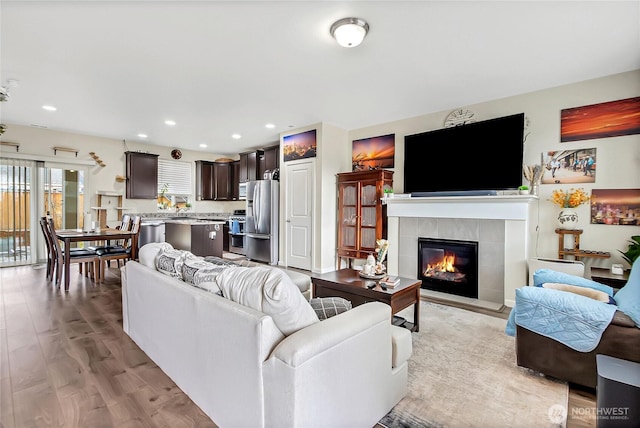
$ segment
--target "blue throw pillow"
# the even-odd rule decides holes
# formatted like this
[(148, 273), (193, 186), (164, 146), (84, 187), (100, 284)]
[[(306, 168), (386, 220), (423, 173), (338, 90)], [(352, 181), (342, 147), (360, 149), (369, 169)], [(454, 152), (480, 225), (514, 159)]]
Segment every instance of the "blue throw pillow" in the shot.
[(615, 294), (614, 298), (619, 309), (621, 311), (632, 319), (637, 327), (640, 327), (640, 259), (637, 259), (634, 263), (627, 284), (623, 287)]
[(540, 287), (545, 283), (559, 283), (585, 287), (605, 292), (610, 296), (613, 296), (613, 288), (609, 286), (593, 281), (589, 279), (545, 268), (536, 270), (533, 275), (535, 286)]

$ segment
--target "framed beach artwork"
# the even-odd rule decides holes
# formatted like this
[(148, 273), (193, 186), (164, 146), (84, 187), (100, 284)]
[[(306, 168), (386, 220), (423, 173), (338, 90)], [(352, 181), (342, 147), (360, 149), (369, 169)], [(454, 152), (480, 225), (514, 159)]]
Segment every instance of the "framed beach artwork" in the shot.
[(596, 179), (597, 163), (596, 148), (556, 151), (549, 151), (542, 154), (542, 160), (544, 167), (544, 173), (542, 177), (541, 184), (570, 184), (595, 183)]
[(561, 110), (561, 142), (566, 142), (629, 135), (640, 134), (640, 96), (626, 99), (590, 105)]
[(285, 162), (302, 159), (316, 157), (316, 129), (297, 134), (291, 135), (283, 137), (283, 143), (282, 147), (283, 153), (283, 161)]
[(352, 170), (356, 171), (387, 168), (394, 168), (395, 146), (395, 133), (387, 135), (357, 140), (352, 141)]
[(635, 226), (640, 225), (640, 189), (593, 189), (591, 193), (591, 224), (620, 225), (631, 225)]

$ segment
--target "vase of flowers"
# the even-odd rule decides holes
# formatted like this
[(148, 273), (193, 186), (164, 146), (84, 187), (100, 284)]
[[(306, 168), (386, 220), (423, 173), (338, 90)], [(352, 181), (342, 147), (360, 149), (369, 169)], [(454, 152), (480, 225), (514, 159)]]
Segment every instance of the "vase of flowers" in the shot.
[(560, 228), (565, 229), (572, 230), (577, 228), (579, 219), (576, 209), (579, 205), (586, 203), (590, 200), (589, 195), (582, 189), (570, 189), (569, 191), (561, 190), (554, 190), (550, 200), (561, 208), (558, 217), (558, 223)]

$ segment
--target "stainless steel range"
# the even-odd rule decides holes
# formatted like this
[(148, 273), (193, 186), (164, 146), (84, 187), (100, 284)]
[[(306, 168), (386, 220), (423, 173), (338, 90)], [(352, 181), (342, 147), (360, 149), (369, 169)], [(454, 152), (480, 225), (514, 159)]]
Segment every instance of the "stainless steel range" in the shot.
[(246, 210), (234, 210), (233, 214), (229, 216), (229, 252), (244, 255), (246, 250), (245, 243)]

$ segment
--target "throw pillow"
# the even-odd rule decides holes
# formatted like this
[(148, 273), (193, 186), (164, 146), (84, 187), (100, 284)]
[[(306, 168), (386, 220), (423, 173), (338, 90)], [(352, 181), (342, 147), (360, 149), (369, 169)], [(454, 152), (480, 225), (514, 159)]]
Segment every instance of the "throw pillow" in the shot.
[(216, 282), (217, 275), (229, 266), (227, 265), (216, 265), (198, 258), (186, 258), (182, 267), (182, 277), (183, 281), (199, 288), (216, 293), (222, 293)]
[(323, 320), (347, 311), (352, 308), (351, 302), (343, 298), (337, 297), (327, 297), (323, 298), (313, 298), (309, 300), (309, 303), (316, 313), (319, 319)]
[(180, 279), (182, 278), (182, 266), (186, 258), (195, 257), (193, 254), (187, 251), (172, 249), (164, 249), (159, 252), (155, 261), (156, 269), (163, 274)]
[(161, 250), (168, 250), (173, 249), (172, 244), (164, 242), (162, 243), (150, 243), (146, 244), (139, 249), (138, 254), (139, 262), (144, 265), (150, 268), (156, 270), (156, 265), (155, 260), (157, 256)]
[(640, 258), (637, 258), (633, 265), (627, 284), (623, 287), (615, 294), (614, 298), (619, 309), (631, 318), (637, 327), (640, 327)]
[(538, 287), (545, 283), (557, 283), (566, 284), (584, 287), (602, 291), (611, 296), (613, 296), (613, 291), (612, 287), (604, 285), (586, 278), (544, 268), (536, 270), (533, 275), (534, 281), (534, 285)]
[(275, 324), (284, 335), (288, 336), (296, 331), (319, 321), (318, 317), (298, 288), (281, 269), (265, 267), (228, 267), (217, 276), (217, 281), (224, 297), (241, 304), (252, 308), (271, 316)]
[(556, 283), (546, 283), (542, 284), (542, 288), (552, 288), (557, 290), (569, 292), (581, 295), (599, 301), (610, 304), (615, 304), (615, 301), (605, 292), (589, 288), (566, 284)]

